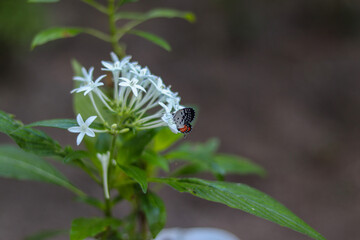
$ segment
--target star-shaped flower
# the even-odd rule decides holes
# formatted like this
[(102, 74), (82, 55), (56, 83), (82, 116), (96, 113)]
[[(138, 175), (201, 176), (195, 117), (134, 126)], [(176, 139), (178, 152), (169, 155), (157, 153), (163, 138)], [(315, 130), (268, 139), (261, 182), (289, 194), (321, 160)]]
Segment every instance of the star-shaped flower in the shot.
[[(105, 68), (101, 68), (101, 70), (106, 71), (110, 71), (114, 73), (114, 72), (119, 71), (117, 72), (121, 71), (124, 66), (125, 65), (130, 62), (131, 56), (127, 56), (125, 57), (120, 61), (114, 53), (111, 53), (111, 55), (113, 62), (101, 61), (103, 62), (101, 62), (104, 67)], [(114, 75), (116, 75), (115, 73)]]
[(136, 83), (138, 83), (138, 79), (134, 78), (133, 77), (130, 81), (128, 78), (121, 77), (120, 79), (124, 81), (118, 84), (121, 86), (126, 87), (130, 87), (133, 93), (137, 98), (138, 93), (138, 89), (139, 89), (144, 92), (146, 92), (146, 90), (141, 86)]
[(74, 80), (81, 81), (83, 81), (83, 84), (78, 88), (73, 89), (71, 92), (71, 93), (78, 92), (76, 93), (83, 92), (84, 92), (84, 95), (86, 95), (90, 92), (96, 90), (100, 86), (104, 85), (104, 83), (100, 82), (106, 75), (103, 75), (99, 77), (95, 80), (95, 82), (91, 79), (93, 78), (92, 76), (93, 68), (89, 68), (89, 73), (86, 73), (86, 70), (83, 69), (83, 71), (84, 77), (79, 77), (81, 76), (74, 77)]
[(80, 114), (78, 114), (77, 117), (77, 122), (79, 126), (67, 128), (69, 129), (67, 130), (73, 133), (79, 133), (78, 137), (77, 138), (77, 145), (79, 145), (83, 139), (85, 135), (89, 136), (90, 137), (95, 137), (95, 135), (94, 130), (89, 127), (92, 123), (97, 117), (98, 116), (92, 116), (90, 117), (84, 122)]

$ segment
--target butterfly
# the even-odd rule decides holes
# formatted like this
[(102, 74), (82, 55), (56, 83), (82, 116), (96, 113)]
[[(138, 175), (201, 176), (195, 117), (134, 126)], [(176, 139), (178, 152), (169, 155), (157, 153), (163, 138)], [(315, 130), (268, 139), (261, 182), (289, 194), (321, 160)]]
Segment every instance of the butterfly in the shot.
[(195, 112), (193, 108), (183, 108), (173, 113), (173, 119), (175, 123), (177, 128), (180, 132), (185, 134), (191, 132), (192, 128), (191, 124), (190, 124), (193, 120), (195, 116)]

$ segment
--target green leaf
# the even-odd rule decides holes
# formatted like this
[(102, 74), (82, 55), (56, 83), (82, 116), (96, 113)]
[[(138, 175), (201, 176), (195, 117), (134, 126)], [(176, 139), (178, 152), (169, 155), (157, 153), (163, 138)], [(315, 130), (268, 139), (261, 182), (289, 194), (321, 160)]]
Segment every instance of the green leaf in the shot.
[(71, 184), (69, 180), (51, 165), (39, 157), (30, 153), (25, 152), (15, 147), (11, 146), (0, 146), (0, 176), (2, 177), (19, 179), (20, 180), (31, 180), (44, 182), (56, 184), (66, 188), (70, 190), (79, 195), (84, 195), (84, 193), (73, 185)]
[(151, 180), (153, 181), (167, 184), (180, 192), (186, 192), (209, 201), (221, 203), (233, 208), (239, 209), (254, 215), (260, 217), (309, 236), (314, 239), (320, 240), (324, 240), (325, 238), (284, 206), (273, 198), (255, 189), (243, 184), (224, 182), (209, 181), (193, 178), (175, 179), (177, 178), (159, 178)]
[(171, 146), (180, 139), (182, 138), (182, 134), (174, 134), (168, 127), (164, 127), (155, 135), (154, 140), (154, 144), (153, 148), (155, 152), (160, 152), (165, 150)]
[(67, 234), (70, 232), (67, 230), (45, 230), (40, 232), (39, 232), (30, 236), (26, 237), (25, 240), (44, 240), (52, 238), (58, 236)]
[(14, 131), (12, 131), (9, 135), (18, 145), (21, 148), (27, 151), (35, 153), (39, 155), (52, 156), (56, 155), (61, 156), (63, 155), (61, 145), (43, 132), (38, 130), (26, 127), (21, 127)]
[(136, 12), (118, 12), (115, 17), (117, 20), (122, 19), (144, 21), (156, 18), (182, 18), (192, 23), (196, 21), (196, 18), (194, 14), (190, 12), (186, 11), (180, 11), (175, 9), (159, 8), (158, 9), (154, 9), (146, 13)]
[(28, 0), (29, 3), (53, 3), (58, 2), (61, 0)]
[(71, 227), (70, 236), (70, 240), (83, 240), (88, 237), (93, 237), (98, 234), (106, 230), (107, 227), (110, 227), (114, 229), (121, 225), (121, 221), (117, 219), (109, 218), (78, 218), (73, 220)]
[(145, 151), (141, 158), (142, 159), (147, 163), (153, 166), (157, 166), (167, 172), (169, 171), (169, 165), (168, 160), (164, 157), (160, 155), (153, 151)]
[(150, 130), (140, 131), (134, 134), (135, 133), (130, 132), (124, 136), (121, 146), (118, 149), (118, 157), (117, 162), (120, 164), (124, 164), (124, 165), (137, 161), (143, 153), (148, 144), (149, 144), (155, 135), (157, 131), (156, 129), (152, 129)]
[(57, 142), (41, 131), (27, 127), (24, 127), (20, 121), (14, 120), (13, 115), (8, 114), (0, 110), (0, 131), (6, 134), (12, 138), (22, 149), (42, 155), (55, 155), (62, 156), (63, 152), (61, 147), (58, 142)]
[[(51, 120), (45, 120), (32, 123), (27, 125), (27, 127), (50, 127), (63, 129), (67, 129), (71, 127), (78, 126), (78, 124), (76, 120), (74, 119), (53, 119)], [(90, 127), (94, 129), (96, 129), (103, 130), (104, 128), (103, 124), (96, 123), (92, 123)]]
[(249, 160), (248, 159), (237, 156), (224, 154), (218, 154), (214, 156), (214, 161), (223, 169), (224, 169), (227, 174), (239, 174), (243, 175), (248, 174), (255, 174), (263, 177), (266, 175), (266, 171), (260, 166), (259, 165), (254, 163)]
[(105, 204), (101, 201), (95, 198), (88, 196), (80, 196), (76, 198), (76, 201), (85, 203), (89, 205), (97, 208), (103, 211), (105, 208)]
[(208, 170), (217, 175), (223, 175), (226, 173), (225, 169), (220, 166), (215, 160), (213, 156), (214, 153), (217, 149), (219, 145), (219, 141), (216, 139), (209, 139), (206, 143), (202, 144), (198, 144), (188, 143), (182, 144), (181, 146), (165, 155), (167, 159), (171, 160), (175, 159), (188, 161), (192, 163), (198, 164), (198, 165), (203, 167), (204, 170)]
[(50, 41), (51, 41), (59, 39), (73, 37), (81, 33), (85, 33), (85, 30), (81, 28), (71, 27), (54, 27), (56, 28), (52, 28), (44, 30), (37, 34), (34, 38), (31, 45), (31, 49), (33, 49), (37, 46), (42, 45)]
[(153, 238), (155, 238), (160, 231), (164, 228), (166, 221), (166, 211), (165, 206), (161, 198), (154, 193), (150, 192), (146, 194), (141, 196), (141, 200), (140, 207), (143, 212), (144, 212)]
[(63, 129), (67, 129), (74, 126), (78, 126), (77, 121), (74, 119), (54, 119), (52, 120), (47, 120), (35, 122), (28, 125), (26, 126), (29, 127), (51, 127)]
[(21, 122), (14, 120), (14, 116), (10, 114), (8, 114), (0, 110), (0, 132), (7, 134), (7, 135), (18, 128), (23, 126), (23, 124)]
[(159, 46), (168, 51), (171, 51), (171, 47), (168, 42), (164, 39), (152, 33), (147, 32), (138, 30), (132, 30), (127, 33), (132, 34), (133, 34), (143, 38)]
[(129, 166), (127, 166), (119, 164), (118, 165), (125, 173), (128, 176), (134, 180), (140, 185), (143, 192), (145, 193), (147, 192), (147, 188), (148, 186), (146, 173), (145, 171), (137, 167), (128, 165)]

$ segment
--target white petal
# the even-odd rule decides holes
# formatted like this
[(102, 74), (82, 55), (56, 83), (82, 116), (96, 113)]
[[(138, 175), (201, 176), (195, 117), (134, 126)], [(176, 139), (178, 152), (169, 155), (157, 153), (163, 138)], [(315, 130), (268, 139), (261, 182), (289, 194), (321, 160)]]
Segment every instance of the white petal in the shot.
[(170, 109), (164, 104), (165, 103), (159, 102), (159, 105), (162, 106), (167, 113), (170, 113)]
[(114, 52), (111, 52), (110, 55), (113, 61), (114, 62), (120, 61), (119, 60), (117, 56)]
[(129, 83), (125, 82), (122, 82), (118, 84), (121, 86), (128, 87), (130, 86)]
[(75, 76), (74, 78), (73, 76), (73, 80), (80, 81), (85, 81), (87, 80), (83, 77), (79, 76)]
[(113, 69), (113, 65), (110, 63), (103, 61), (101, 62), (103, 66), (107, 68), (108, 70), (112, 70)]
[(87, 72), (85, 68), (83, 66), (82, 69), (81, 69), (84, 77), (86, 78), (87, 74)]
[(78, 135), (77, 140), (77, 145), (81, 145), (80, 144), (83, 139), (85, 135), (85, 134), (86, 133), (82, 132)]
[(80, 114), (78, 114), (77, 117), (77, 123), (80, 125), (78, 126), (82, 126), (84, 123), (84, 122)]
[(85, 132), (85, 134), (89, 136), (90, 137), (95, 137), (95, 134), (93, 130), (89, 128), (87, 128)]
[(89, 79), (87, 80), (92, 80), (92, 76), (94, 69), (94, 67), (90, 67), (89, 71), (88, 76)]
[(138, 85), (135, 86), (135, 87), (145, 92), (147, 91), (142, 87), (143, 86)]
[(77, 133), (81, 132), (81, 128), (76, 126), (77, 127), (71, 127), (67, 129), (68, 131), (73, 133)]
[(123, 77), (118, 78), (128, 83), (132, 82), (129, 80), (130, 79)]
[(96, 116), (92, 116), (88, 118), (85, 122), (86, 125), (89, 126), (91, 125), (93, 121), (98, 117)]
[(95, 82), (96, 83), (97, 83), (105, 77), (108, 75), (102, 75), (96, 79)]
[(131, 89), (133, 93), (137, 98), (138, 95), (138, 91), (136, 87), (131, 87)]

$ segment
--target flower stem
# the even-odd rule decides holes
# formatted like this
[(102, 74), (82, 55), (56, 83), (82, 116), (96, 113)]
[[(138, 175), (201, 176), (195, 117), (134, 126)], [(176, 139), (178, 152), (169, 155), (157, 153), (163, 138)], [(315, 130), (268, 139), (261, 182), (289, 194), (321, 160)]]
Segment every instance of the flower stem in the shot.
[(121, 58), (125, 57), (125, 53), (123, 48), (120, 45), (116, 36), (117, 31), (115, 15), (115, 9), (116, 11), (115, 4), (115, 0), (108, 0), (108, 11), (109, 21), (110, 37), (110, 41), (112, 45), (114, 52)]

